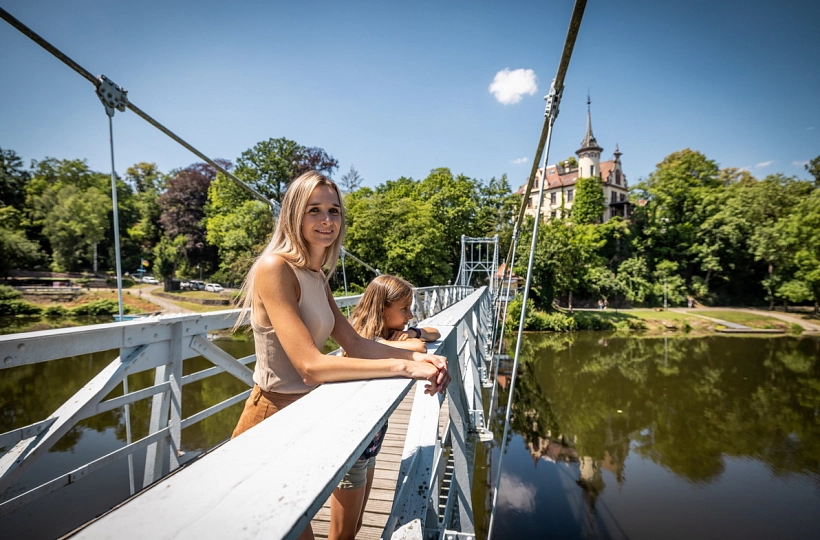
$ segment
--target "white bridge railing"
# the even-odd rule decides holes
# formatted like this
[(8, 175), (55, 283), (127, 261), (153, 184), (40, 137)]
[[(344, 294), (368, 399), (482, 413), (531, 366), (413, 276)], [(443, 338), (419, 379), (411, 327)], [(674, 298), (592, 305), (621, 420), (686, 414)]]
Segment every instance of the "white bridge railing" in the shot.
[[(165, 316), (112, 324), (0, 336), (0, 369), (118, 348), (120, 355), (47, 419), (0, 435), (0, 447), (12, 448), (0, 458), (0, 491), (4, 490), (79, 421), (145, 399), (152, 399), (149, 435), (0, 504), (1, 515), (71, 483), (108, 464), (139, 451), (147, 451), (143, 487), (155, 484), (124, 506), (91, 524), (79, 536), (158, 537), (182, 536), (294, 538), (325, 501), (346, 470), (414, 384), (404, 379), (326, 384), (235, 441), (221, 447), (156, 485), (155, 481), (180, 467), (181, 429), (246, 399), (250, 389), (184, 419), (181, 403), (181, 386), (225, 371), (252, 386), (251, 371), (246, 367), (255, 357), (235, 359), (206, 339), (209, 333), (233, 326), (237, 310), (191, 315)], [(485, 378), (491, 328), (491, 299), (486, 287), (476, 292), (464, 287), (431, 287), (416, 290), (415, 317), (441, 329), (442, 339), (428, 348), (448, 357), (454, 381), (448, 391), (450, 423), (441, 434), (438, 428), (439, 400), (417, 392), (392, 514), (385, 535), (441, 535), (454, 525), (463, 533), (473, 533), (470, 488), (472, 484), (472, 431), (485, 437), (480, 385)], [(154, 386), (103, 401), (130, 374), (155, 369)], [(448, 458), (454, 471), (447, 505), (439, 516), (438, 497)], [(202, 355), (215, 366), (183, 377), (182, 360)], [(277, 502), (254, 503), (260, 493), (276, 494)], [(337, 298), (340, 308), (357, 304), (359, 297)], [(458, 499), (458, 516), (453, 512)]]

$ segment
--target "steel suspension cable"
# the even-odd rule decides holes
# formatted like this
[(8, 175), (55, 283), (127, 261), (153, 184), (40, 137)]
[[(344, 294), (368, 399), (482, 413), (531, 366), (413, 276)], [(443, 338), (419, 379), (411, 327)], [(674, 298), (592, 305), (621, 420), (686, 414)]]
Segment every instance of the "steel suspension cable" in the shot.
[[(232, 180), (244, 189), (253, 197), (268, 205), (277, 217), (279, 205), (277, 201), (265, 197), (252, 187), (228, 171), (224, 167), (201, 152), (154, 119), (126, 98), (125, 106), (201, 159)], [(103, 77), (96, 77), (17, 19), (0, 6), (0, 18), (2, 18), (22, 33), (49, 52), (94, 85), (98, 90), (103, 82)], [(123, 94), (128, 93), (122, 89)]]
[[(551, 140), (553, 125), (558, 114), (558, 109), (564, 85), (564, 81), (587, 0), (576, 0), (556, 77), (553, 81), (546, 101), (545, 120), (526, 190), (517, 222), (523, 224), (524, 214), (538, 168), (543, 152), (543, 169), (545, 174), (549, 155), (549, 144)], [(494, 525), (506, 442), (508, 435), (522, 342), (527, 303), (532, 280), (532, 275), (544, 193), (543, 184), (537, 202), (524, 291), (508, 397), (503, 435), (501, 439), (491, 506), (491, 512), (487, 540), (491, 539)]]

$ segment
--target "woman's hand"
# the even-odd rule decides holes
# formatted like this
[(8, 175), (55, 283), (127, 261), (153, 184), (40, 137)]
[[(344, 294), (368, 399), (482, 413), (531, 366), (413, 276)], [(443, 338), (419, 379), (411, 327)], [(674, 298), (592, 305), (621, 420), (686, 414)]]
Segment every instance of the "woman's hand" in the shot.
[(426, 353), (419, 353), (417, 352), (413, 354), (413, 359), (418, 362), (430, 364), (436, 368), (437, 372), (433, 378), (426, 378), (429, 384), (425, 388), (425, 392), (433, 396), (437, 391), (443, 395), (451, 380), (447, 366), (447, 359), (443, 356)]

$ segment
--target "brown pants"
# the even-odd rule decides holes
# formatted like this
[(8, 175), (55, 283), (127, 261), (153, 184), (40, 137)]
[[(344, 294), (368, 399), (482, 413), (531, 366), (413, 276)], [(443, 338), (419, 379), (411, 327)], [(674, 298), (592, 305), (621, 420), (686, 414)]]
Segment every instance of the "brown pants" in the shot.
[(246, 401), (245, 406), (237, 425), (234, 430), (231, 438), (235, 438), (246, 431), (287, 406), (293, 403), (306, 394), (286, 394), (264, 391), (255, 383), (251, 394)]

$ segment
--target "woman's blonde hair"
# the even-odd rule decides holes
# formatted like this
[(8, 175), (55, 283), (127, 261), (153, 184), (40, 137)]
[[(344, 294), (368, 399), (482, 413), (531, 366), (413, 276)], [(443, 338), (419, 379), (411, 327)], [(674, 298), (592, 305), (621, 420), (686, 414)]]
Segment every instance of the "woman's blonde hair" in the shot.
[(387, 333), (384, 323), (383, 309), (398, 302), (412, 300), (413, 294), (413, 288), (411, 284), (403, 279), (395, 276), (385, 274), (378, 276), (369, 283), (361, 299), (357, 305), (350, 319), (351, 326), (362, 336), (368, 339), (387, 338)]
[(252, 309), (255, 290), (255, 278), (261, 260), (269, 254), (278, 254), (293, 266), (301, 269), (308, 268), (310, 261), (309, 250), (301, 231), (306, 208), (313, 191), (320, 185), (329, 186), (336, 194), (339, 201), (339, 211), (342, 218), (338, 237), (325, 251), (321, 266), (329, 273), (336, 265), (341, 251), (346, 229), (346, 216), (341, 193), (336, 183), (318, 171), (308, 171), (295, 179), (290, 183), (283, 198), (280, 211), (271, 240), (252, 265), (242, 285), (237, 301), (242, 310), (236, 324), (238, 327), (246, 312)]

